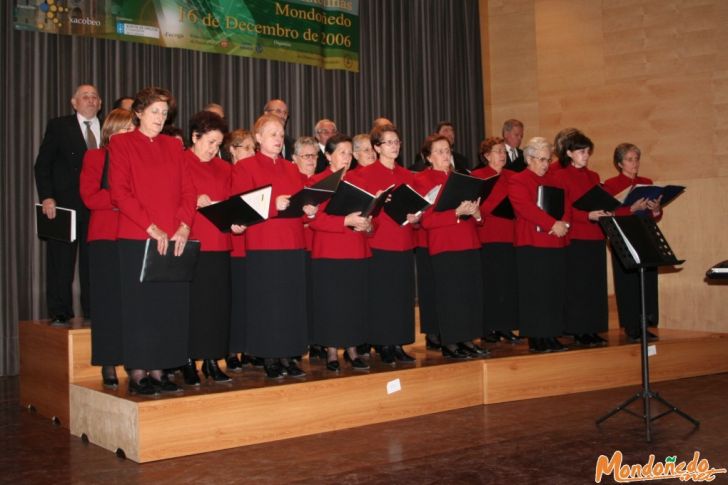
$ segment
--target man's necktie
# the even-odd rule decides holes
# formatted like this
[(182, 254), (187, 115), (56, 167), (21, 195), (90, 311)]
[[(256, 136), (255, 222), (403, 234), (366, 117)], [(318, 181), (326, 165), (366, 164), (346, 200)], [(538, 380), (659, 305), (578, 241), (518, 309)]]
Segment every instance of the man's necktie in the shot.
[(97, 141), (95, 136), (91, 128), (91, 121), (84, 121), (86, 128), (86, 141), (88, 149), (94, 149), (98, 148)]

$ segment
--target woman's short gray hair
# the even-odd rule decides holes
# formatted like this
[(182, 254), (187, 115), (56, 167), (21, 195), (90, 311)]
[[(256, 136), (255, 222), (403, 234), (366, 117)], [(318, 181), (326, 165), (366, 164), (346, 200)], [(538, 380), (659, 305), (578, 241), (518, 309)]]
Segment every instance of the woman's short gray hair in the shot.
[(552, 144), (545, 138), (543, 137), (532, 137), (524, 147), (524, 156), (535, 156), (538, 151), (547, 150), (551, 155), (553, 148)]

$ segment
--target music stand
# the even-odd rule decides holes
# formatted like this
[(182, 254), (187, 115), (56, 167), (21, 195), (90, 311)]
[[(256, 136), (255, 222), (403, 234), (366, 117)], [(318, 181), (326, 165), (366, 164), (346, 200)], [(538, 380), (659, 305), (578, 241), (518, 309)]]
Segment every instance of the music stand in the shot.
[[(641, 309), (641, 350), (642, 372), (642, 389), (608, 413), (596, 420), (597, 425), (621, 411), (626, 412), (644, 420), (646, 431), (646, 441), (651, 443), (651, 422), (673, 412), (681, 416), (698, 427), (699, 422), (662, 398), (659, 394), (651, 390), (649, 372), (646, 305), (645, 306), (645, 268), (683, 264), (684, 261), (676, 258), (658, 227), (652, 218), (632, 216), (602, 217), (598, 221), (604, 231), (613, 251), (626, 269), (639, 269)], [(651, 399), (659, 401), (669, 409), (653, 417), (650, 406)], [(626, 407), (638, 399), (643, 399), (644, 412), (642, 416)]]

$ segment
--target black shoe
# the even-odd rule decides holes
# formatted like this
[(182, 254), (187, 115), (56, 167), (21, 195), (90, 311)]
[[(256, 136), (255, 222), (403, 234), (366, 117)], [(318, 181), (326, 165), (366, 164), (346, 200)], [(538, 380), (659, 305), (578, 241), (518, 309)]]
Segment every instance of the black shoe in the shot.
[(464, 342), (457, 344), (459, 350), (466, 354), (467, 354), (474, 358), (486, 357), (490, 353), (487, 350), (471, 342)]
[(402, 346), (397, 345), (393, 347), (394, 357), (398, 362), (407, 363), (412, 363), (417, 362), (415, 358), (405, 352)]
[(309, 360), (314, 359), (321, 359), (323, 360), (327, 358), (327, 353), (325, 347), (318, 345), (309, 345)]
[(242, 362), (238, 359), (237, 354), (232, 354), (225, 358), (226, 364), (226, 370), (234, 372), (242, 372)]
[(252, 365), (252, 357), (246, 354), (242, 353), (241, 352), (239, 361), (240, 359), (241, 368), (250, 365)]
[(625, 328), (624, 331), (628, 341), (632, 343), (640, 342), (641, 338), (641, 331), (639, 330), (629, 329)]
[(330, 361), (329, 360), (326, 364), (326, 369), (333, 372), (338, 372), (340, 369), (340, 365), (338, 359)]
[(195, 361), (189, 358), (188, 357), (187, 363), (180, 368), (182, 373), (185, 384), (191, 386), (199, 386), (201, 381), (197, 372)]
[(167, 376), (169, 378), (174, 378), (176, 370), (177, 369), (171, 368), (167, 368), (169, 369), (163, 369), (163, 374)]
[(647, 335), (648, 341), (656, 341), (659, 339), (657, 335), (647, 330)]
[(564, 351), (568, 350), (568, 347), (564, 346), (559, 340), (554, 337), (550, 338), (546, 338), (545, 340), (548, 347), (552, 352), (557, 352)]
[(271, 379), (282, 379), (284, 376), (283, 369), (278, 359), (264, 359), (263, 367), (266, 373), (266, 376)]
[(393, 365), (395, 364), (396, 357), (395, 355), (394, 346), (385, 345), (381, 347), (378, 351), (381, 360), (384, 364)]
[(118, 389), (118, 380), (114, 366), (102, 366), (102, 370), (101, 370), (103, 386), (106, 389)]
[(480, 339), (488, 343), (496, 343), (500, 341), (500, 337), (496, 331), (491, 331)]
[(346, 350), (343, 352), (344, 360), (349, 362), (354, 370), (369, 370), (370, 366), (366, 363), (358, 356), (353, 359), (349, 356), (348, 352)]
[(497, 336), (501, 339), (507, 342), (515, 344), (520, 342), (521, 338), (510, 331), (496, 331)]
[(367, 343), (362, 343), (364, 344), (357, 345), (356, 348), (357, 354), (361, 357), (369, 357), (371, 353), (371, 349), (372, 347), (371, 345)]
[(254, 357), (250, 356), (250, 362), (253, 367), (258, 368), (263, 368), (265, 367), (265, 363), (263, 358), (258, 357)]
[(70, 327), (69, 319), (71, 319), (66, 315), (62, 314), (58, 314), (53, 317), (50, 323), (50, 326), (54, 327), (58, 327), (65, 328)]
[(608, 341), (596, 333), (592, 333), (591, 335), (590, 333), (591, 340), (592, 338), (593, 345), (598, 346), (606, 346), (608, 343)]
[(203, 375), (207, 378), (211, 378), (215, 383), (220, 383), (229, 382), (233, 380), (220, 369), (216, 360), (212, 359), (207, 359), (203, 361), (202, 368)]
[(574, 342), (572, 343), (576, 346), (584, 347), (588, 347), (591, 346), (592, 340), (590, 336), (586, 334), (577, 334), (573, 336)]
[(128, 391), (130, 395), (134, 395), (151, 396), (159, 394), (159, 392), (152, 383), (149, 377), (144, 377), (138, 382), (136, 382), (130, 378), (129, 381), (129, 387)]
[(470, 359), (470, 355), (464, 352), (456, 346), (451, 346), (443, 345), (441, 348), (441, 352), (444, 358), (448, 359), (459, 360), (463, 360)]
[(439, 339), (436, 335), (428, 335), (430, 334), (426, 335), (426, 349), (429, 350), (440, 350), (441, 346), (441, 343)]
[(173, 382), (168, 379), (164, 374), (160, 381), (152, 377), (148, 377), (152, 385), (158, 392), (165, 393), (177, 393), (182, 392), (182, 388), (181, 388)]
[(541, 338), (529, 338), (529, 351), (537, 353), (544, 353), (551, 352), (552, 350), (549, 345), (547, 339)]
[(289, 359), (284, 365), (282, 362), (282, 366), (285, 370), (288, 377), (297, 378), (301, 378), (306, 376), (306, 374), (297, 364), (295, 359)]

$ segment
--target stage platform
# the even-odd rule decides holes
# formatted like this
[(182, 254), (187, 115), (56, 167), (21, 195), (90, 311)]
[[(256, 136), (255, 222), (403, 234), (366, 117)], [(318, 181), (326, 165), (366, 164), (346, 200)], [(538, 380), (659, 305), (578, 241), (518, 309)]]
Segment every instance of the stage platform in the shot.
[[(199, 388), (185, 387), (183, 393), (146, 399), (128, 395), (126, 378), (122, 377), (118, 391), (103, 390), (98, 368), (90, 366), (90, 330), (77, 323), (70, 329), (52, 328), (46, 322), (21, 322), (21, 402), (42, 415), (55, 418), (73, 434), (113, 452), (122, 450), (127, 458), (141, 463), (436, 413), (472, 406), (641, 384), (639, 345), (627, 342), (618, 329), (609, 330), (607, 347), (536, 355), (529, 353), (526, 344), (489, 344), (490, 358), (457, 362), (444, 360), (439, 352), (426, 351), (421, 341), (407, 348), (417, 359), (415, 364), (391, 366), (382, 364), (375, 353), (370, 359), (371, 371), (355, 372), (341, 359), (342, 371), (337, 375), (326, 370), (322, 361), (303, 359), (302, 368), (308, 373), (304, 379), (267, 380), (262, 370), (248, 367), (239, 373), (230, 373), (233, 382), (222, 385), (204, 381)], [(651, 374), (652, 382), (728, 372), (728, 334), (658, 329), (660, 340), (652, 343)]]

